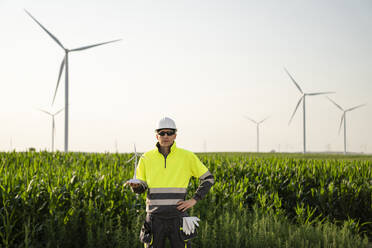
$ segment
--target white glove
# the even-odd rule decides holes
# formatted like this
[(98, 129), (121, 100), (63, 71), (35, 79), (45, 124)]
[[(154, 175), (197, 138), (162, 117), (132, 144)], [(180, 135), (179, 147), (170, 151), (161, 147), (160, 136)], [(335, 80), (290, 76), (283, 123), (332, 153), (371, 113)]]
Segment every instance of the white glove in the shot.
[(190, 226), (189, 228), (188, 223), (185, 216), (183, 219), (183, 231), (187, 236), (190, 232)]
[(183, 232), (187, 235), (194, 233), (196, 228), (195, 226), (199, 226), (198, 221), (200, 221), (200, 219), (196, 217), (183, 217)]
[(197, 228), (199, 226), (198, 221), (199, 221), (201, 220), (197, 217), (189, 217), (195, 226), (196, 224)]

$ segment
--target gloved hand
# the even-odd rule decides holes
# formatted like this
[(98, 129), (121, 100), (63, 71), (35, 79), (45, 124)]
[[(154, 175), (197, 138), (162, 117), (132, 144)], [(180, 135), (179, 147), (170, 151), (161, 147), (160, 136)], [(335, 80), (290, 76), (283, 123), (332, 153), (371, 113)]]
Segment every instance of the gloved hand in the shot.
[(194, 233), (196, 228), (195, 226), (199, 227), (198, 221), (200, 221), (200, 219), (196, 217), (183, 217), (183, 232), (187, 235)]

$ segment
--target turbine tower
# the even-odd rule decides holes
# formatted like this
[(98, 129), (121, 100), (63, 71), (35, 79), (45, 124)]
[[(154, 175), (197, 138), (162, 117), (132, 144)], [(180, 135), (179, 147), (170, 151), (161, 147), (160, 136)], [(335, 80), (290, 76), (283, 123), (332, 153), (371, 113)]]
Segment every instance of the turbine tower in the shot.
[(343, 123), (344, 125), (344, 152), (345, 156), (347, 152), (346, 145), (346, 113), (361, 107), (366, 105), (367, 104), (362, 104), (345, 110), (339, 105), (334, 101), (331, 98), (327, 97), (329, 101), (330, 101), (339, 109), (343, 112), (341, 119), (340, 125), (339, 128), (339, 132), (338, 130), (339, 134), (342, 126)]
[(297, 83), (287, 70), (288, 69), (284, 68), (285, 71), (302, 95), (298, 102), (292, 115), (289, 121), (288, 125), (290, 124), (302, 100), (303, 106), (303, 153), (306, 153), (306, 109), (305, 105), (306, 107), (305, 101), (306, 103), (306, 96), (314, 96), (318, 95), (331, 94), (335, 92), (325, 92), (307, 93), (303, 92), (299, 85)]
[(257, 136), (256, 134), (257, 140), (257, 144), (256, 142), (257, 150), (257, 154), (259, 151), (259, 127), (261, 123), (262, 123), (270, 117), (267, 117), (264, 119), (258, 122), (253, 119), (249, 118), (251, 117), (243, 116), (247, 119), (251, 121), (256, 124), (256, 128)]
[(45, 32), (65, 51), (65, 55), (60, 66), (60, 68), (56, 87), (52, 103), (53, 106), (55, 99), (59, 84), (62, 72), (64, 72), (63, 71), (65, 67), (65, 130), (64, 151), (68, 153), (68, 148), (69, 118), (69, 61), (69, 53), (72, 52), (80, 51), (99, 46), (114, 42), (121, 40), (121, 39), (114, 40), (95, 44), (81, 47), (72, 49), (69, 49), (63, 46), (61, 42), (51, 33), (39, 22), (26, 10), (25, 11)]
[(38, 110), (45, 113), (51, 116), (52, 118), (52, 147), (51, 151), (54, 152), (54, 144), (55, 128), (55, 116), (59, 114), (64, 108), (63, 108), (58, 111), (54, 113), (51, 113), (47, 111), (40, 109)]

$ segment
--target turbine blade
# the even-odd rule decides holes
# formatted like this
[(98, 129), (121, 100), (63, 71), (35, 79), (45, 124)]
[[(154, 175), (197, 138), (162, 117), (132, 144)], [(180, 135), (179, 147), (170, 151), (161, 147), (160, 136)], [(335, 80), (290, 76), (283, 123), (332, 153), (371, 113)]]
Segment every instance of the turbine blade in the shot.
[(247, 116), (244, 116), (245, 118), (251, 121), (256, 124), (258, 124), (256, 121), (252, 119)]
[(294, 84), (295, 84), (299, 91), (303, 94), (303, 92), (299, 85), (297, 83), (287, 70), (285, 67), (284, 70), (285, 70), (287, 74), (290, 78)]
[(338, 132), (340, 135), (341, 128), (344, 121), (345, 115), (345, 111), (342, 116), (339, 128)]
[(262, 123), (269, 118), (269, 116), (259, 122), (260, 125)]
[(40, 109), (38, 109), (38, 110), (47, 114), (53, 116), (50, 112)]
[(85, 46), (82, 47), (69, 50), (69, 51), (73, 52), (74, 51), (79, 51), (84, 50), (98, 46), (104, 45), (110, 43), (116, 42), (122, 40), (120, 39), (116, 39), (118, 40), (114, 40), (106, 42), (96, 44)]
[(26, 10), (23, 10), (41, 27), (57, 44), (61, 47), (61, 48), (65, 50), (65, 49), (61, 42), (52, 34), (39, 22)]
[(58, 88), (62, 73), (62, 72), (64, 68), (65, 64), (66, 54), (63, 59), (60, 67), (59, 74), (56, 87), (52, 103), (52, 105), (54, 104)]
[(342, 111), (344, 111), (344, 109), (335, 102), (333, 100), (327, 96), (326, 99), (327, 97), (329, 101), (330, 101), (338, 108)]
[(61, 109), (54, 114), (54, 116), (59, 114), (60, 112), (64, 110), (64, 108)]
[(303, 99), (303, 97), (301, 97), (297, 104), (295, 109), (292, 115), (288, 124), (288, 126), (291, 122), (299, 106)]
[(55, 129), (55, 120), (53, 115), (52, 117), (52, 121), (53, 133)]
[(351, 111), (364, 106), (367, 104), (362, 104), (348, 109), (345, 111)]
[(318, 92), (314, 93), (306, 93), (306, 95), (311, 96), (320, 95), (329, 94), (333, 94), (336, 92)]

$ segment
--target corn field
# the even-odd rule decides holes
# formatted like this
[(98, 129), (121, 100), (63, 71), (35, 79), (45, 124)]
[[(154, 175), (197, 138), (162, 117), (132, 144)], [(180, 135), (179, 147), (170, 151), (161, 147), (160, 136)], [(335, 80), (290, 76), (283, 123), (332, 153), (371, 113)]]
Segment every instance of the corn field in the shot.
[[(189, 214), (199, 216), (202, 221), (198, 232), (198, 236), (193, 242), (195, 247), (367, 247), (372, 235), (372, 163), (369, 159), (311, 158), (269, 154), (264, 156), (255, 154), (233, 153), (227, 154), (198, 154), (202, 161), (215, 176), (216, 182), (210, 193), (191, 210)], [(132, 154), (104, 154), (31, 152), (13, 153), (0, 153), (0, 247), (143, 247), (138, 240), (139, 230), (145, 215), (145, 195), (136, 195), (123, 185), (125, 181), (133, 176), (133, 162), (127, 163)], [(191, 180), (189, 187), (189, 198), (198, 186), (198, 180)]]

